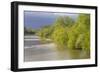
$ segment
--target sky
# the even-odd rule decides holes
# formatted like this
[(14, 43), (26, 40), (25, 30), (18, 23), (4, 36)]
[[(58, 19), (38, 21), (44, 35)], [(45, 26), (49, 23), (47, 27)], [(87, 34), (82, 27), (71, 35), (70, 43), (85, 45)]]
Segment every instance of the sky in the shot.
[(52, 25), (55, 21), (58, 16), (69, 16), (74, 19), (76, 19), (78, 15), (79, 14), (71, 13), (65, 13), (51, 12), (46, 12), (32, 11), (24, 11), (24, 26), (27, 28), (37, 29), (42, 27), (46, 25)]

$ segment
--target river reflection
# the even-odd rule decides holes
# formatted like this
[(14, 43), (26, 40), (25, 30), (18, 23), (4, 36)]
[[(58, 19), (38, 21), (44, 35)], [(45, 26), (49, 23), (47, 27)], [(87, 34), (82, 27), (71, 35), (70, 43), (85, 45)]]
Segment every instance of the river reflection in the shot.
[(70, 59), (68, 60), (73, 59), (86, 59), (90, 58), (90, 53), (83, 50), (74, 50), (72, 49), (68, 50), (70, 49), (66, 49), (58, 50), (56, 49), (57, 52), (60, 59)]

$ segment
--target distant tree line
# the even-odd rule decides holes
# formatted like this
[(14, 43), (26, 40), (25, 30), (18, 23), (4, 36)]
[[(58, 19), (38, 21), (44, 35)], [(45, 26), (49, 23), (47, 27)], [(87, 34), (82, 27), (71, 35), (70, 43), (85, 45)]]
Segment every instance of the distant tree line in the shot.
[(32, 29), (27, 29), (29, 28), (24, 27), (24, 34), (27, 35), (32, 35), (36, 34), (36, 30)]

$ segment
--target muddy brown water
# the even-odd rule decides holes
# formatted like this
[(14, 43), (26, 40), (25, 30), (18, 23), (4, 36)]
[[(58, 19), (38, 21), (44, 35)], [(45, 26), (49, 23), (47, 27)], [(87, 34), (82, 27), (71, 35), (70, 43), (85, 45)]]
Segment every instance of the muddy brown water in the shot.
[(87, 57), (85, 52), (81, 50), (70, 50), (70, 51), (65, 49), (61, 50), (58, 50), (56, 46), (53, 42), (49, 43), (51, 42), (47, 43), (45, 43), (45, 44), (41, 42), (40, 38), (37, 36), (25, 36), (24, 43), (24, 60), (25, 62), (38, 61), (43, 61), (58, 60), (65, 60), (80, 59), (85, 59), (90, 57)]

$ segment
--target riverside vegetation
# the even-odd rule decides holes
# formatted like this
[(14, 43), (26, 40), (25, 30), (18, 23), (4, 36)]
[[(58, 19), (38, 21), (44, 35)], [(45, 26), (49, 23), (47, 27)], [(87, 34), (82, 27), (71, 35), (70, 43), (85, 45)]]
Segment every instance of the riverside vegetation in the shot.
[(64, 49), (72, 51), (70, 52), (73, 53), (73, 50), (79, 50), (84, 51), (87, 58), (91, 57), (90, 56), (90, 15), (88, 14), (79, 14), (77, 18), (76, 20), (75, 18), (75, 20), (68, 16), (60, 16), (56, 18), (55, 22), (51, 25), (45, 26), (40, 29), (37, 31), (33, 31), (33, 33), (39, 36), (40, 36), (41, 40), (46, 41), (46, 39), (51, 39), (56, 45), (58, 49), (59, 51), (60, 49), (60, 51)]

